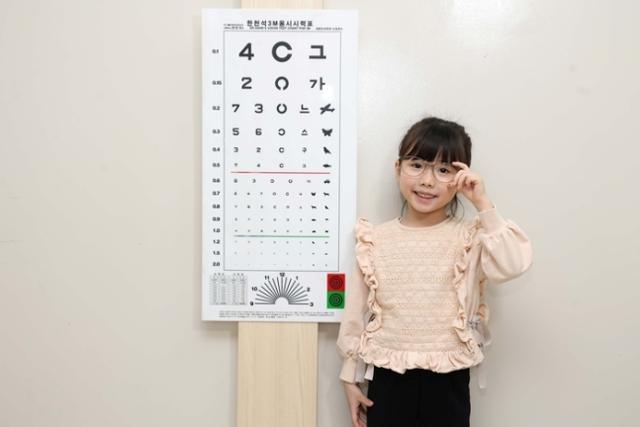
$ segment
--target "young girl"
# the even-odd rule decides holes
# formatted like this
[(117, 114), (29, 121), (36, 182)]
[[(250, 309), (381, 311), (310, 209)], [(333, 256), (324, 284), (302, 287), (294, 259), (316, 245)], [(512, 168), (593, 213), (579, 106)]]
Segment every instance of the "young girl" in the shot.
[[(487, 195), (482, 177), (469, 168), (471, 161), (471, 141), (463, 127), (453, 122), (431, 117), (419, 121), (408, 130), (399, 147), (399, 158), (395, 163), (395, 176), (404, 201), (401, 216), (375, 226), (364, 218), (359, 218), (355, 228), (357, 265), (347, 289), (346, 305), (337, 343), (339, 351), (344, 360), (340, 378), (343, 382), (354, 427), (445, 427), (469, 426), (470, 407), (469, 368), (483, 362), (483, 345), (489, 344), (487, 324), (489, 311), (482, 296), (487, 283), (502, 283), (521, 275), (532, 263), (532, 248), (527, 236), (514, 222), (503, 218)], [(467, 198), (479, 212), (473, 220), (457, 219), (458, 192)], [(359, 389), (364, 380), (369, 380), (367, 396)]]

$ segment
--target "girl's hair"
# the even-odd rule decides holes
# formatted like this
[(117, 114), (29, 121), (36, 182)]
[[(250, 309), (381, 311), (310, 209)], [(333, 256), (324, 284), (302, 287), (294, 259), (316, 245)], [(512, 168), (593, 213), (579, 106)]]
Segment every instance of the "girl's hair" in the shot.
[[(433, 163), (436, 158), (441, 161), (450, 163), (456, 161), (471, 165), (471, 140), (464, 127), (454, 122), (434, 117), (426, 117), (412, 125), (402, 139), (399, 148), (399, 159), (410, 157), (417, 157)], [(458, 207), (462, 205), (456, 194), (448, 206), (450, 216), (455, 217)], [(401, 217), (407, 204), (405, 199), (401, 211)]]

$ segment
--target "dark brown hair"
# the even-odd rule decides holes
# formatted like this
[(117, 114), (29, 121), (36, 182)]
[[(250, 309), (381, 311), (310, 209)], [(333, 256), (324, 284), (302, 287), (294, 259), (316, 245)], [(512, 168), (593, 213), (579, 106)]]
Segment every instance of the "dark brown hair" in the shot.
[[(449, 163), (456, 161), (471, 165), (471, 140), (464, 127), (454, 122), (445, 120), (435, 117), (428, 117), (422, 119), (411, 126), (402, 139), (398, 151), (399, 160), (410, 157), (417, 157), (432, 162), (438, 160)], [(456, 194), (448, 206), (451, 216), (455, 217), (458, 207), (462, 205)], [(406, 205), (406, 199), (402, 207), (401, 217)]]

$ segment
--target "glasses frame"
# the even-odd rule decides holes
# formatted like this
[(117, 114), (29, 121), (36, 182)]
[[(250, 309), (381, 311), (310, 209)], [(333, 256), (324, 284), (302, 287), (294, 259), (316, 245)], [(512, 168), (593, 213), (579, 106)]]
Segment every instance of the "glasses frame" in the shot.
[[(450, 163), (444, 162), (429, 162), (421, 158), (414, 156), (406, 156), (402, 157), (399, 157), (400, 167), (400, 173), (411, 178), (420, 178), (425, 174), (428, 169), (431, 169), (436, 180), (443, 183), (447, 183), (452, 182), (456, 174), (461, 168), (454, 166)], [(421, 173), (417, 175), (413, 175), (407, 174), (403, 171), (402, 162), (407, 160), (418, 160), (426, 164), (427, 166)], [(437, 174), (435, 172), (435, 165), (442, 164), (450, 166), (454, 171), (452, 175), (452, 179), (449, 181), (444, 181), (438, 178)]]

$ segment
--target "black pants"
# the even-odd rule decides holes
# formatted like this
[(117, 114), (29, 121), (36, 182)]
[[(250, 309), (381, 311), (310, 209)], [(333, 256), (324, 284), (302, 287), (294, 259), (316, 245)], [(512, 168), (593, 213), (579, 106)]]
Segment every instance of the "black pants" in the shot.
[(375, 367), (373, 378), (369, 383), (368, 396), (375, 404), (367, 409), (367, 427), (469, 427), (470, 408), (469, 369), (464, 369), (443, 374), (421, 369), (407, 370), (403, 375), (387, 369)]

